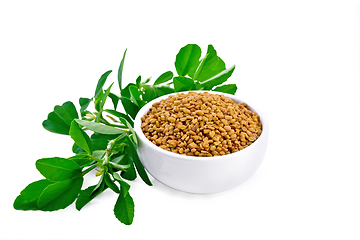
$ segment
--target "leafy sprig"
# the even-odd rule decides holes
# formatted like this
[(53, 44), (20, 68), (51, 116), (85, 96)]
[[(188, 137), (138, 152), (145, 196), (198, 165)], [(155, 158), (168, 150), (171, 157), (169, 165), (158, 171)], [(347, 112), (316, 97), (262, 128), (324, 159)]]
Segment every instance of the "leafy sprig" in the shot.
[[(148, 102), (160, 96), (176, 92), (195, 90), (211, 90), (233, 94), (237, 91), (236, 84), (223, 84), (233, 73), (235, 66), (226, 68), (223, 60), (218, 56), (213, 46), (209, 45), (205, 56), (201, 59), (201, 48), (195, 44), (189, 44), (180, 49), (176, 56), (175, 65), (176, 77), (172, 71), (167, 71), (162, 74), (151, 85), (148, 77), (144, 82), (140, 76), (132, 83), (122, 87), (124, 62), (127, 50), (125, 51), (119, 67), (117, 77), (119, 90), (116, 94), (112, 92), (113, 82), (106, 90), (104, 87), (111, 70), (104, 73), (98, 81), (93, 98), (79, 98), (80, 116), (74, 104), (69, 101), (55, 106), (53, 111), (49, 113), (47, 119), (43, 121), (43, 127), (47, 130), (54, 133), (69, 135), (74, 142), (72, 149), (74, 156), (67, 158), (56, 157), (38, 159), (35, 165), (44, 178), (30, 184), (22, 190), (15, 200), (13, 206), (16, 210), (30, 210), (53, 211), (65, 208), (75, 202), (75, 207), (79, 211), (94, 198), (109, 188), (119, 196), (114, 207), (114, 215), (122, 223), (129, 225), (133, 222), (134, 214), (134, 202), (129, 192), (130, 186), (128, 182), (136, 179), (138, 175), (150, 187), (152, 184), (140, 160), (136, 150), (139, 143), (134, 128), (134, 120), (139, 110)], [(99, 177), (98, 183), (81, 190), (85, 175), (96, 170), (95, 175)], [(105, 109), (105, 104), (109, 97), (113, 104), (113, 109)], [(126, 113), (119, 112), (117, 108), (120, 101)], [(87, 110), (92, 102), (94, 107), (93, 111)]]

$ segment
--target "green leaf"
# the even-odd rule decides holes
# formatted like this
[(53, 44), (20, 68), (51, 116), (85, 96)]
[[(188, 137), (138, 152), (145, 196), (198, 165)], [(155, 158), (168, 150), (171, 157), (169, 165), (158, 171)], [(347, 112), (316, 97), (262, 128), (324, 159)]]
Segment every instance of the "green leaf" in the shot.
[(38, 170), (47, 180), (55, 182), (58, 181), (64, 181), (64, 180), (72, 178), (76, 176), (81, 176), (81, 172), (79, 166), (75, 161), (64, 158), (56, 157), (52, 158), (46, 158), (40, 159), (36, 161), (36, 167)]
[(194, 81), (192, 79), (185, 77), (174, 77), (173, 81), (174, 83), (175, 92), (188, 91), (192, 89), (194, 85)]
[(114, 213), (117, 219), (121, 222), (127, 225), (131, 225), (133, 221), (134, 215), (134, 203), (132, 198), (128, 192), (125, 196), (122, 191), (121, 192), (114, 207)]
[(122, 89), (121, 94), (122, 97), (125, 97), (130, 99), (131, 95), (130, 92), (130, 88), (131, 86), (135, 86), (135, 87), (137, 86), (133, 83), (129, 83), (126, 87)]
[(99, 192), (103, 192), (107, 187), (104, 180), (104, 174), (102, 174), (98, 183), (93, 190), (90, 196), (93, 197), (91, 196), (96, 196)]
[(219, 86), (212, 90), (214, 91), (226, 93), (234, 95), (236, 93), (237, 89), (237, 88), (236, 84), (228, 84), (220, 86)]
[(139, 101), (141, 101), (140, 97), (140, 93), (136, 85), (133, 85), (129, 87), (130, 96), (130, 100), (139, 107), (141, 107), (139, 103)]
[(101, 111), (101, 101), (104, 95), (104, 93), (103, 89), (101, 89), (97, 96), (94, 99), (95, 110), (99, 112)]
[(137, 100), (141, 100), (140, 97), (140, 93), (136, 85), (133, 85), (129, 87), (130, 95), (130, 97), (132, 97), (136, 103)]
[(152, 77), (148, 78), (144, 81), (144, 84), (146, 84), (150, 82), (151, 78)]
[[(95, 152), (95, 150), (102, 150), (106, 149), (109, 141), (114, 139), (120, 135), (118, 134), (110, 134), (112, 135), (106, 134), (102, 134), (94, 132), (91, 136), (90, 138), (92, 142), (93, 147), (93, 151)], [(95, 153), (93, 153), (94, 156)]]
[(194, 73), (196, 69), (199, 64), (199, 59), (201, 55), (201, 50), (199, 46), (195, 44), (189, 44), (181, 48), (179, 52), (176, 56), (175, 67), (177, 72), (179, 76), (184, 76), (188, 74)]
[(77, 177), (69, 179), (64, 181), (56, 182), (47, 186), (43, 191), (40, 196), (37, 202), (37, 205), (41, 211), (53, 211), (65, 208), (74, 202), (80, 192), (83, 181), (83, 177)]
[(200, 63), (197, 68), (195, 72), (193, 78), (192, 76), (193, 80), (197, 80), (198, 76), (200, 73), (202, 69), (205, 64), (205, 62), (207, 58), (208, 54), (200, 61)]
[(80, 98), (79, 101), (79, 103), (81, 107), (80, 112), (81, 112), (85, 111), (91, 102), (92, 100), (88, 98)]
[(79, 124), (83, 126), (92, 131), (102, 134), (121, 134), (125, 132), (126, 131), (117, 128), (102, 124), (101, 123), (91, 122), (84, 120), (76, 119), (75, 121)]
[(136, 80), (136, 85), (140, 90), (141, 81), (141, 77), (140, 74)]
[(136, 105), (129, 99), (125, 97), (120, 97), (122, 103), (126, 113), (128, 114), (133, 118), (131, 119), (135, 119), (137, 112), (141, 109)]
[(37, 203), (38, 199), (45, 188), (52, 183), (51, 181), (44, 179), (43, 179), (29, 184), (25, 189), (21, 191), (20, 195), (15, 199), (13, 206), (16, 210), (39, 210)]
[(152, 186), (152, 184), (145, 170), (145, 169), (140, 160), (131, 138), (129, 137), (128, 136), (129, 142), (128, 140), (129, 150), (129, 156), (133, 161), (135, 165), (136, 169), (139, 174), (141, 178), (147, 185)]
[(66, 102), (61, 106), (58, 105), (54, 107), (54, 111), (48, 114), (48, 116), (47, 120), (44, 120), (42, 124), (45, 129), (51, 132), (62, 134), (69, 135), (69, 132), (71, 121), (78, 118), (78, 114), (74, 105), (72, 102), (68, 101), (69, 102)]
[(100, 78), (98, 81), (94, 96), (94, 98), (97, 98), (100, 93), (101, 92), (104, 85), (106, 81), (108, 76), (112, 71), (113, 70), (108, 70), (110, 71), (105, 72)]
[(131, 125), (133, 127), (134, 127), (134, 123), (132, 119), (127, 115), (123, 113), (113, 110), (109, 109), (108, 109), (104, 110), (104, 111), (109, 113), (119, 118), (121, 117), (126, 119)]
[(118, 164), (125, 156), (124, 154), (122, 155), (121, 155), (114, 157), (111, 158), (110, 162)]
[(170, 71), (168, 71), (164, 73), (158, 77), (155, 81), (153, 85), (158, 85), (168, 81), (172, 79), (173, 77), (173, 73)]
[(109, 173), (104, 173), (104, 179), (107, 186), (116, 193), (120, 193), (120, 191), (118, 187), (112, 180)]
[(126, 54), (127, 50), (128, 49), (125, 49), (122, 60), (121, 60), (118, 71), (118, 83), (120, 91), (121, 93), (122, 89), (122, 75), (124, 64)]
[[(85, 152), (84, 152), (76, 155), (68, 158), (68, 159), (73, 161), (77, 163), (81, 169), (90, 165), (94, 163), (94, 162), (89, 155)], [(94, 150), (93, 155), (95, 152)]]
[(199, 81), (203, 81), (208, 79), (212, 77), (226, 69), (225, 64), (221, 58), (217, 56), (217, 52), (216, 51), (212, 45), (208, 45), (207, 55), (206, 60), (204, 57), (204, 63), (202, 69), (196, 78)]
[(120, 181), (117, 177), (116, 179), (119, 181), (120, 185), (121, 194), (122, 192), (123, 196), (126, 196), (128, 194), (130, 187), (130, 185), (124, 181), (120, 179)]
[(116, 109), (119, 101), (120, 99), (118, 96), (110, 92), (109, 95), (109, 96), (113, 103), (114, 107), (114, 109)]
[(108, 188), (106, 187), (101, 191), (97, 191), (96, 194), (92, 195), (93, 192), (96, 186), (97, 185), (94, 185), (89, 187), (84, 190), (81, 190), (79, 195), (76, 201), (75, 205), (77, 210), (79, 210), (79, 211), (87, 204), (93, 199), (100, 194), (105, 190)]
[(156, 92), (158, 96), (161, 96), (166, 95), (172, 93), (176, 92), (175, 91), (174, 89), (168, 86), (154, 86)]
[(136, 133), (134, 129), (128, 121), (124, 118), (121, 117), (119, 118), (122, 123), (126, 126), (128, 127), (132, 134), (132, 138), (134, 142), (136, 145), (137, 147), (138, 145), (138, 141)]
[(81, 147), (86, 152), (90, 155), (92, 155), (92, 151), (93, 151), (91, 141), (88, 135), (81, 129), (76, 121), (72, 121), (69, 133), (71, 137), (79, 147)]
[(120, 165), (116, 163), (112, 162), (109, 162), (111, 166), (119, 170), (124, 171), (126, 171), (129, 167), (130, 169), (130, 164), (124, 165)]
[(105, 92), (105, 93), (102, 98), (102, 100), (100, 106), (100, 111), (102, 111), (105, 104), (106, 100), (110, 93), (111, 87), (112, 87), (114, 83), (112, 83)]
[(129, 164), (131, 166), (125, 171), (121, 172), (121, 175), (124, 179), (132, 181), (136, 179), (137, 177), (137, 176), (133, 160), (130, 158), (128, 154), (127, 155), (126, 154), (122, 160), (118, 164), (125, 165)]
[(206, 80), (201, 83), (201, 87), (205, 90), (210, 90), (215, 86), (219, 85), (225, 82), (232, 74), (235, 68), (235, 65), (230, 68), (223, 71), (207, 80)]
[(143, 100), (147, 102), (148, 102), (156, 98), (157, 96), (157, 94), (155, 90), (154, 86), (150, 85), (143, 85), (142, 87), (144, 94), (142, 96)]
[(84, 153), (85, 151), (81, 148), (74, 142), (73, 146), (72, 147), (72, 152), (76, 154)]

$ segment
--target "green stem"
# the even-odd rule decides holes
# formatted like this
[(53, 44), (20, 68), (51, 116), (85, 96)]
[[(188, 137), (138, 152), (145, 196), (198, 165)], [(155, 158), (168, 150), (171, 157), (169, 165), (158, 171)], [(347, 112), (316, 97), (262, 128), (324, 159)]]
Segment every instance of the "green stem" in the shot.
[(83, 171), (81, 175), (84, 176), (85, 175), (96, 167), (96, 165), (94, 165), (88, 168), (84, 171)]

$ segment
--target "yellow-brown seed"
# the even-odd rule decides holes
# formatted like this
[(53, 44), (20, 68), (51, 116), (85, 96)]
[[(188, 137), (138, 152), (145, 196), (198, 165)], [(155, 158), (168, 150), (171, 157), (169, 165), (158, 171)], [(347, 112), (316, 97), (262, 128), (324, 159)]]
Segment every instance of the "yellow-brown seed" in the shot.
[(255, 112), (250, 111), (245, 103), (235, 103), (229, 98), (218, 94), (189, 92), (188, 94), (180, 93), (171, 96), (158, 102), (153, 104), (148, 113), (141, 117), (141, 128), (145, 136), (154, 144), (168, 151), (184, 155), (204, 157), (223, 155), (240, 151), (253, 143), (261, 135), (262, 127), (259, 117)]

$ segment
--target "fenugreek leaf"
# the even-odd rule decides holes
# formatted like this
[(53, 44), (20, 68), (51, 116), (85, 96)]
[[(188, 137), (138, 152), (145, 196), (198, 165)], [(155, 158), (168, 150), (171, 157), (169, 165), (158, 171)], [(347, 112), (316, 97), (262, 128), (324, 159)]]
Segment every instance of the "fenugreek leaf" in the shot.
[(54, 107), (54, 111), (49, 113), (47, 119), (43, 121), (42, 126), (47, 130), (51, 132), (67, 135), (69, 135), (70, 126), (73, 119), (75, 119), (79, 118), (78, 114), (74, 105), (72, 102), (68, 101), (69, 102), (65, 102), (62, 106), (57, 105)]
[(81, 175), (81, 170), (78, 164), (74, 161), (69, 159), (57, 157), (53, 157), (55, 158), (43, 158), (36, 161), (36, 167), (38, 170), (47, 180), (55, 182), (59, 181), (63, 181), (77, 176), (80, 177)]
[(109, 173), (104, 173), (104, 180), (107, 186), (116, 193), (120, 193), (120, 192), (119, 188), (111, 178)]
[(102, 98), (100, 107), (100, 111), (102, 111), (108, 96), (109, 96), (111, 88), (113, 85), (113, 83), (112, 83), (105, 92)]
[(132, 181), (136, 179), (137, 177), (137, 176), (133, 160), (129, 156), (129, 154), (127, 154), (120, 160), (119, 164), (124, 165), (130, 165), (130, 167), (126, 169), (126, 171), (121, 172), (121, 177), (122, 177), (127, 180)]
[(217, 56), (217, 52), (216, 51), (212, 45), (208, 45), (207, 53), (206, 56), (206, 60), (204, 57), (204, 62), (203, 66), (201, 70), (196, 78), (197, 80), (202, 81), (206, 80), (225, 70), (226, 69), (225, 64), (221, 58)]
[(194, 85), (194, 81), (190, 78), (184, 77), (174, 77), (173, 81), (174, 85), (175, 92), (188, 91), (192, 89)]
[[(92, 160), (91, 156), (85, 152), (83, 152), (68, 158), (68, 159), (73, 161), (77, 163), (81, 169), (90, 165), (94, 163), (94, 160)], [(94, 150), (93, 155), (95, 152)]]
[(122, 60), (121, 60), (118, 71), (118, 83), (120, 91), (121, 93), (122, 89), (122, 75), (124, 64), (126, 54), (127, 50), (128, 49), (125, 49)]
[(79, 101), (79, 103), (81, 107), (80, 112), (82, 112), (86, 110), (90, 103), (91, 103), (92, 99), (86, 98), (80, 98)]
[(118, 105), (118, 103), (120, 99), (117, 95), (110, 92), (109, 95), (109, 96), (113, 103), (114, 109), (116, 109)]
[(141, 85), (140, 87), (141, 83), (141, 77), (140, 74), (136, 80), (136, 85), (140, 90)]
[(127, 115), (123, 113), (119, 112), (115, 110), (107, 109), (104, 110), (104, 111), (109, 113), (119, 118), (121, 117), (126, 119), (131, 125), (133, 127), (134, 127), (134, 123), (132, 119)]
[(128, 190), (127, 189), (127, 194), (125, 195), (122, 190), (121, 192), (114, 207), (114, 213), (116, 217), (118, 220), (126, 225), (128, 225), (132, 224), (134, 216), (134, 203), (132, 198), (128, 192)]
[(137, 148), (138, 144), (139, 144), (136, 133), (134, 129), (131, 125), (125, 118), (119, 117), (120, 121), (126, 126), (127, 126), (132, 134), (131, 136), (133, 141), (134, 141), (135, 145), (135, 148)]
[(143, 85), (142, 88), (143, 89), (143, 93), (142, 97), (144, 101), (148, 102), (156, 98), (157, 97), (157, 93), (154, 86), (150, 85)]
[(132, 102), (129, 98), (124, 97), (120, 97), (120, 99), (122, 103), (126, 113), (130, 115), (132, 119), (135, 119), (136, 115), (140, 109), (137, 105)]
[(74, 202), (80, 192), (83, 181), (83, 177), (73, 177), (75, 178), (68, 179), (63, 181), (55, 182), (47, 186), (42, 192), (38, 199), (37, 204), (38, 208), (43, 211), (53, 211), (65, 208)]
[(237, 89), (237, 88), (236, 84), (225, 84), (227, 85), (222, 85), (217, 87), (212, 90), (214, 91), (221, 92), (225, 93), (232, 94), (232, 95), (236, 93)]
[(189, 44), (181, 48), (179, 52), (176, 56), (175, 67), (177, 72), (179, 76), (193, 75), (196, 69), (199, 64), (199, 59), (201, 55), (201, 49), (198, 45), (194, 44)]
[(136, 169), (139, 174), (139, 175), (141, 178), (147, 185), (152, 186), (152, 184), (147, 174), (145, 169), (140, 160), (135, 147), (135, 143), (133, 141), (129, 136), (128, 138), (129, 152), (129, 156), (133, 161), (135, 165)]
[(39, 210), (38, 205), (37, 207), (37, 202), (41, 194), (45, 188), (51, 184), (52, 184), (52, 182), (46, 179), (42, 179), (29, 184), (29, 185), (22, 190), (20, 194), (15, 200), (13, 206), (16, 210)]
[(114, 139), (120, 135), (118, 134), (102, 134), (94, 132), (91, 136), (90, 138), (92, 142), (93, 148), (93, 157), (95, 154), (96, 150), (102, 150), (106, 149), (109, 141), (113, 139)]
[(80, 211), (81, 209), (93, 199), (107, 189), (107, 186), (106, 186), (101, 190), (103, 191), (98, 191), (94, 194), (92, 195), (93, 192), (96, 186), (97, 185), (93, 185), (83, 190), (81, 190), (79, 195), (77, 198), (75, 205), (76, 209)]
[(113, 70), (108, 70), (110, 71), (105, 72), (100, 78), (98, 81), (94, 96), (94, 98), (97, 98), (100, 93), (101, 92), (104, 85), (107, 79), (107, 78), (112, 71)]
[(122, 89), (121, 94), (122, 97), (125, 97), (130, 99), (131, 97), (130, 88), (131, 86), (135, 86), (136, 88), (136, 84), (132, 83), (129, 83), (126, 87)]
[(200, 84), (203, 89), (206, 90), (210, 90), (215, 86), (219, 85), (225, 82), (232, 74), (235, 68), (235, 66), (230, 67), (230, 68), (223, 71), (212, 77), (211, 78), (204, 81)]
[(155, 81), (153, 85), (158, 85), (166, 82), (172, 79), (173, 77), (173, 73), (170, 71), (168, 71), (164, 73), (158, 77)]
[(93, 151), (92, 147), (92, 143), (88, 135), (81, 129), (76, 121), (72, 121), (69, 133), (71, 137), (80, 148), (81, 148), (90, 155), (92, 155), (92, 151)]
[(154, 88), (158, 96), (162, 96), (168, 94), (176, 92), (174, 90), (174, 89), (168, 86), (154, 86)]
[(93, 122), (88, 121), (84, 120), (76, 119), (75, 121), (79, 124), (94, 132), (102, 134), (120, 134), (124, 133), (124, 130), (110, 126), (104, 124)]
[(103, 192), (107, 186), (106, 185), (104, 179), (104, 174), (102, 174), (98, 183), (93, 190), (90, 196), (92, 196), (90, 197), (94, 196), (98, 194), (98, 192)]

